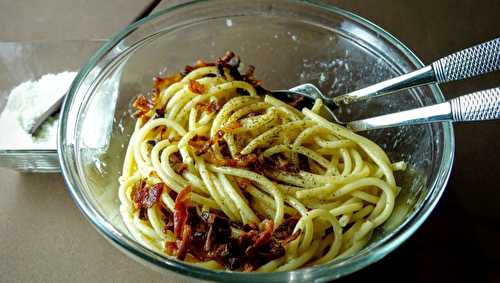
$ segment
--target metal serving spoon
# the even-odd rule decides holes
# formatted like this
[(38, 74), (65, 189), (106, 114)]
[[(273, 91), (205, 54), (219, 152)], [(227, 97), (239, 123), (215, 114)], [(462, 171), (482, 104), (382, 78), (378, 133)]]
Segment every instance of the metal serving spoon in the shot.
[(431, 83), (441, 83), (465, 79), (495, 71), (500, 69), (500, 37), (492, 40), (458, 52), (442, 58), (427, 66), (407, 74), (393, 78), (347, 94), (332, 98), (326, 96), (312, 84), (303, 84), (288, 90), (272, 91), (273, 95), (280, 97), (293, 97), (301, 94), (311, 106), (316, 98), (321, 98), (328, 107), (324, 107), (330, 119), (355, 131), (362, 131), (407, 125), (413, 125), (427, 123), (449, 121), (457, 122), (462, 121), (478, 121), (500, 119), (500, 87), (476, 92), (461, 96), (442, 103), (356, 121), (347, 122), (341, 119), (332, 111), (344, 105), (400, 90)]
[[(347, 127), (355, 132), (394, 127), (398, 126), (424, 124), (426, 123), (450, 121), (454, 122), (469, 121), (480, 121), (500, 119), (500, 88), (494, 88), (468, 94), (437, 104), (375, 117), (355, 121), (347, 122), (339, 120), (334, 112), (330, 107), (324, 107), (326, 118)], [(273, 91), (272, 94), (278, 98), (283, 96), (294, 97), (301, 95), (305, 97), (308, 105), (312, 105), (315, 99), (324, 97), (321, 91), (311, 84), (303, 84), (286, 91)], [(330, 104), (329, 106), (338, 107)]]

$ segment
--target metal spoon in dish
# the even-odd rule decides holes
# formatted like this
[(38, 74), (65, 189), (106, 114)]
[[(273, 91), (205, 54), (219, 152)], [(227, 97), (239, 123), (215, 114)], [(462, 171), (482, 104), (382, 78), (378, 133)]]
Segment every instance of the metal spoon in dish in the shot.
[(286, 91), (274, 91), (273, 95), (279, 98), (291, 98), (301, 94), (307, 99), (306, 104), (312, 105), (315, 99), (321, 98), (328, 107), (324, 107), (330, 119), (355, 131), (362, 131), (406, 125), (411, 125), (447, 121), (478, 121), (500, 119), (500, 87), (476, 92), (458, 97), (442, 103), (356, 121), (345, 121), (332, 111), (344, 105), (374, 97), (384, 95), (395, 91), (431, 83), (441, 83), (465, 79), (495, 71), (500, 69), (500, 37), (492, 40), (458, 52), (442, 58), (427, 66), (410, 73), (391, 79), (376, 84), (350, 93), (333, 98), (323, 95), (321, 91), (312, 84), (303, 84)]
[[(326, 112), (322, 114), (328, 119), (342, 125), (356, 132), (400, 126), (449, 121), (457, 122), (464, 121), (480, 121), (500, 119), (500, 88), (493, 88), (464, 95), (442, 103), (375, 117), (349, 122), (343, 121), (339, 119), (332, 109), (338, 106), (330, 104), (323, 108)], [(278, 98), (282, 98), (286, 97), (291, 98), (301, 95), (305, 97), (306, 101), (305, 105), (313, 105), (315, 98), (323, 98), (323, 94), (313, 84), (304, 84), (291, 89), (288, 91), (275, 91), (271, 93)], [(331, 109), (327, 106), (333, 106)]]

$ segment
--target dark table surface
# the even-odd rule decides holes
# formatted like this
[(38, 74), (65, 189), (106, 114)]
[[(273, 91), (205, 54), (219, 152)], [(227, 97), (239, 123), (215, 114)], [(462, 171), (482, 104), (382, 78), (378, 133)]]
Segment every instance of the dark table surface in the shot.
[[(448, 186), (439, 204), (417, 232), (397, 249), (375, 264), (344, 278), (339, 282), (362, 282), (367, 280), (409, 282), (500, 282), (500, 189), (498, 185), (500, 177), (497, 155), (500, 149), (500, 122), (493, 121), (479, 124), (459, 124), (455, 126), (456, 143), (455, 162)], [(110, 245), (84, 220), (70, 200), (60, 176), (54, 175), (21, 174), (0, 168), (0, 191), (4, 192), (0, 200), (0, 282), (177, 282), (178, 277), (162, 275), (138, 264), (125, 256)], [(394, 35), (407, 45), (426, 63), (457, 50), (500, 36), (500, 0), (424, 0), (416, 1), (392, 0), (332, 1), (328, 2), (358, 14), (374, 22)], [(107, 37), (122, 27), (147, 1), (124, 0), (108, 1), (87, 0), (69, 1), (56, 0), (36, 1), (22, 1), (0, 0), (0, 40), (91, 38)], [(445, 97), (450, 98), (473, 91), (500, 85), (500, 72), (468, 81), (449, 84), (442, 87)], [(177, 1), (163, 2), (163, 7)]]

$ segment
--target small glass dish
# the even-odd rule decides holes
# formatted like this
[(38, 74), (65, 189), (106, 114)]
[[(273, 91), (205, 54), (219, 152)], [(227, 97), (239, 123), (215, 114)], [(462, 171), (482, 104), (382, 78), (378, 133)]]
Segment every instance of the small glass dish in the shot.
[[(81, 40), (47, 41), (40, 40), (38, 41), (0, 42), (0, 113), (4, 110), (9, 94), (13, 88), (26, 81), (37, 80), (43, 75), (51, 73), (55, 74), (65, 71), (78, 71), (84, 63), (98, 48), (104, 44), (105, 40)], [(39, 142), (33, 142), (29, 139), (16, 139), (8, 129), (20, 129), (20, 125), (6, 125), (0, 124), (0, 166), (20, 171), (47, 172), (60, 172), (59, 162), (57, 158), (57, 134), (50, 137), (37, 137)], [(10, 122), (16, 119), (10, 119), (6, 122)], [(40, 139), (45, 140), (40, 143)]]
[[(126, 229), (119, 215), (118, 182), (127, 144), (133, 129), (134, 120), (131, 116), (131, 101), (139, 94), (147, 93), (152, 88), (152, 78), (159, 73), (175, 73), (198, 59), (213, 60), (231, 49), (240, 55), (244, 63), (256, 65), (257, 78), (264, 80), (264, 86), (270, 89), (282, 89), (308, 82), (318, 86), (329, 95), (338, 95), (424, 66), (418, 57), (400, 42), (381, 28), (358, 16), (334, 7), (312, 1), (232, 0), (196, 1), (163, 10), (124, 29), (97, 52), (80, 72), (72, 86), (61, 115), (62, 119), (59, 130), (59, 156), (63, 173), (70, 193), (82, 212), (104, 237), (127, 254), (145, 264), (166, 273), (174, 272), (202, 280), (225, 282), (325, 282), (356, 271), (380, 259), (407, 239), (423, 222), (435, 206), (444, 190), (452, 167), (454, 148), (454, 138), (451, 123), (439, 123), (374, 131), (363, 133), (383, 147), (394, 161), (405, 160), (409, 168), (396, 176), (402, 189), (392, 216), (385, 224), (377, 229), (370, 243), (357, 254), (321, 265), (303, 268), (289, 272), (249, 273), (207, 270), (172, 259), (148, 249), (137, 242)], [(435, 86), (426, 86), (353, 105), (346, 115), (353, 119), (437, 103), (444, 100), (440, 89)]]

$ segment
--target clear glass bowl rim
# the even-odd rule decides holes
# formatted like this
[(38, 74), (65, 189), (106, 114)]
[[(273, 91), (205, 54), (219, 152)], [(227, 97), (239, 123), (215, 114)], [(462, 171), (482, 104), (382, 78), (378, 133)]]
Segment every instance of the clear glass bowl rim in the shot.
[[(75, 159), (67, 155), (67, 151), (76, 153), (67, 148), (66, 134), (69, 110), (79, 85), (104, 55), (137, 28), (158, 17), (165, 16), (179, 9), (210, 0), (194, 0), (166, 8), (126, 27), (104, 45), (93, 55), (79, 72), (72, 84), (69, 92), (64, 102), (59, 126), (58, 139), (58, 155), (63, 175), (69, 192), (74, 201), (90, 223), (94, 225), (101, 234), (119, 249), (134, 256), (140, 261), (152, 264), (161, 269), (167, 269), (188, 276), (211, 281), (239, 282), (243, 281), (258, 282), (272, 282), (287, 281), (292, 279), (313, 280), (322, 282), (338, 278), (356, 271), (368, 265), (377, 261), (396, 248), (414, 233), (422, 224), (436, 205), (445, 189), (452, 168), (455, 146), (453, 129), (451, 121), (442, 123), (444, 141), (442, 158), (438, 171), (424, 202), (416, 213), (388, 236), (372, 245), (371, 249), (366, 249), (355, 255), (344, 259), (317, 266), (286, 272), (258, 273), (251, 273), (215, 271), (197, 267), (167, 258), (142, 246), (130, 237), (121, 233), (98, 212), (92, 206), (80, 189), (77, 180), (81, 177), (72, 172), (70, 163)], [(353, 21), (377, 33), (405, 55), (418, 68), (425, 66), (422, 62), (410, 49), (389, 33), (370, 21), (352, 13), (331, 5), (313, 0), (304, 1), (296, 0), (289, 0), (288, 2), (304, 4), (333, 13)], [(436, 102), (443, 102), (444, 98), (439, 86), (430, 86)]]

